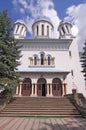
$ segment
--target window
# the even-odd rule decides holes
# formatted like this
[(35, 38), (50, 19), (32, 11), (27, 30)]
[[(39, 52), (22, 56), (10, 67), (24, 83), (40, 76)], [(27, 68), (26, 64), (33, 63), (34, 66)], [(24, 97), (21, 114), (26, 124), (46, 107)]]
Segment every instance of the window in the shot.
[(34, 65), (37, 65), (37, 56), (34, 56)]
[(63, 27), (62, 26), (62, 30), (65, 35), (65, 31)]
[(71, 56), (71, 51), (69, 51), (69, 55), (71, 58), (72, 54)]
[(23, 29), (23, 27), (22, 27), (20, 32), (22, 33)]
[(67, 25), (66, 24), (66, 28), (69, 34), (69, 30)]
[(44, 65), (44, 54), (41, 54), (41, 65)]
[(19, 26), (18, 24), (16, 31), (16, 34), (18, 32)]
[(50, 65), (50, 56), (48, 56), (48, 65)]
[(38, 25), (37, 27), (37, 37), (38, 35)]
[(49, 36), (49, 26), (47, 26), (47, 36)]
[(44, 34), (44, 25), (42, 23), (42, 37)]
[(72, 69), (71, 71), (71, 75), (74, 76), (74, 73)]

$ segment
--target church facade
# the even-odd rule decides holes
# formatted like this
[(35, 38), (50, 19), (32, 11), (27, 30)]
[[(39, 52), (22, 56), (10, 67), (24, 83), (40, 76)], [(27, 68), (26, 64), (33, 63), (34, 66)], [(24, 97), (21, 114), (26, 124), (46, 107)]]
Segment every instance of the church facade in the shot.
[(80, 93), (86, 94), (84, 79), (82, 74), (81, 71), (80, 61), (79, 56), (77, 42), (77, 38), (73, 37), (72, 33), (71, 32), (72, 25), (68, 22), (61, 22), (59, 25), (58, 29), (59, 33), (59, 38), (54, 40), (53, 36), (53, 32), (54, 28), (52, 23), (49, 19), (41, 18), (35, 21), (32, 26), (32, 39), (26, 39), (26, 33), (27, 29), (25, 24), (22, 22), (17, 21), (14, 25), (14, 35), (15, 39), (19, 39), (19, 45), (22, 45), (21, 52), (22, 58), (21, 56), (20, 61), (21, 65), (18, 68), (18, 72), (19, 72), (21, 76), (20, 78), (21, 82), (19, 84), (16, 88), (16, 94), (20, 96), (34, 96), (32, 97), (39, 96), (45, 96), (49, 97), (58, 96), (64, 96), (64, 95), (72, 93), (72, 89), (76, 89)]

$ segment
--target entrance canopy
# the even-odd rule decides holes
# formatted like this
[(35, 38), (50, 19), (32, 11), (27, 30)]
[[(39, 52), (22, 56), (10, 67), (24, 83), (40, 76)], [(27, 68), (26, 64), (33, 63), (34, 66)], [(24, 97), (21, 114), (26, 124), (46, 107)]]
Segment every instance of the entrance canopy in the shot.
[(45, 73), (63, 73), (67, 74), (71, 72), (68, 70), (62, 70), (51, 68), (29, 68), (31, 69), (23, 70), (18, 70), (17, 72), (25, 73), (23, 72), (27, 73), (29, 72), (38, 73), (40, 72)]

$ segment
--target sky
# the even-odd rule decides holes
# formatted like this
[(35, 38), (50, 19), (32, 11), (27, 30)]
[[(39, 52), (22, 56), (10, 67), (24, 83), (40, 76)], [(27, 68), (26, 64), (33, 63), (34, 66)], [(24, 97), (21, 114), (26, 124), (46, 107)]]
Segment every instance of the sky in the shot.
[(49, 18), (54, 26), (54, 38), (59, 38), (59, 34), (57, 30), (59, 23), (63, 20), (65, 20), (72, 23), (73, 25), (72, 30), (72, 34), (77, 38), (79, 49), (79, 51), (82, 51), (83, 45), (86, 39), (86, 0), (6, 0), (1, 0), (0, 3), (0, 12), (6, 9), (8, 10), (8, 16), (12, 19), (12, 23), (16, 22), (17, 20), (20, 21), (24, 21), (24, 22), (27, 26), (28, 30), (27, 34), (27, 38), (31, 38), (32, 32), (32, 31), (31, 27), (33, 23), (38, 17), (42, 17), (44, 16), (49, 17)]

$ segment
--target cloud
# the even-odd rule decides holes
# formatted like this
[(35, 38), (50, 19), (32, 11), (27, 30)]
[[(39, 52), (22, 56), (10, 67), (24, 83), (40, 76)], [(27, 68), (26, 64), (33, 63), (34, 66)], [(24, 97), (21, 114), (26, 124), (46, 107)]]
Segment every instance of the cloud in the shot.
[(16, 9), (16, 10), (19, 14), (19, 11), (21, 15), (21, 19), (24, 20), (24, 21), (27, 25), (29, 33), (32, 33), (31, 28), (32, 24), (35, 20), (36, 19), (39, 17), (40, 17), (44, 16), (49, 17), (53, 24), (55, 28), (54, 32), (54, 36), (52, 37), (57, 38), (58, 38), (58, 35), (57, 28), (59, 24), (60, 20), (56, 11), (54, 8), (54, 2), (53, 4), (52, 0), (46, 0), (46, 2), (43, 0), (13, 0), (14, 9), (15, 7)]
[(67, 16), (68, 15), (65, 19), (73, 23), (75, 28), (73, 31), (73, 34), (77, 34), (79, 49), (81, 51), (82, 51), (83, 45), (84, 41), (85, 43), (86, 37), (86, 3), (82, 4), (81, 4), (77, 6), (74, 6), (74, 5), (68, 8), (66, 14), (67, 12)]

